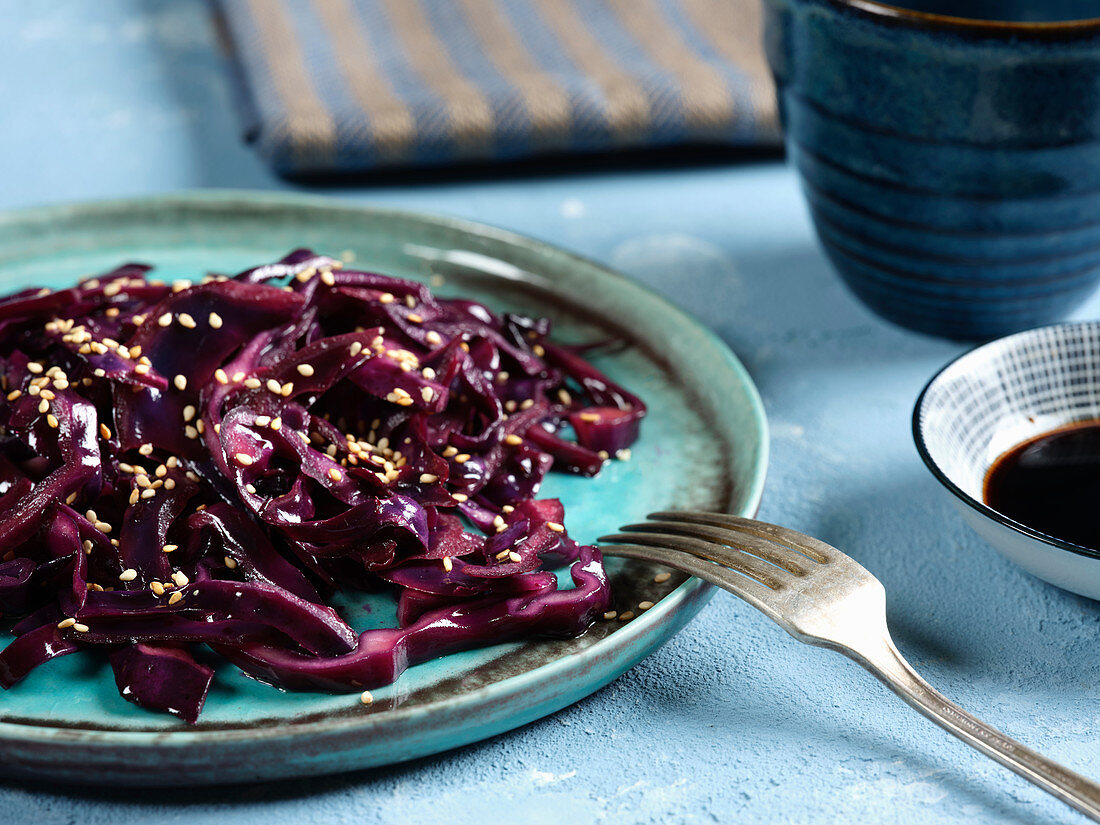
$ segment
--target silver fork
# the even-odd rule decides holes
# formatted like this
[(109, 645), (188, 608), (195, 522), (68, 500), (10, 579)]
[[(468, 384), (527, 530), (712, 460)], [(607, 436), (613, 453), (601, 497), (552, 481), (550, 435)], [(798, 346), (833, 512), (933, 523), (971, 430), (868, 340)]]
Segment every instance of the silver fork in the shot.
[(800, 533), (768, 523), (718, 513), (681, 511), (651, 513), (649, 522), (624, 526), (621, 532), (598, 540), (615, 546), (603, 547), (605, 554), (657, 562), (712, 582), (755, 606), (799, 641), (839, 651), (867, 669), (912, 707), (966, 743), (1093, 819), (1100, 823), (1100, 785), (1064, 767), (1008, 737), (952, 703), (920, 677), (896, 649), (887, 628), (884, 586), (861, 565), (828, 544)]

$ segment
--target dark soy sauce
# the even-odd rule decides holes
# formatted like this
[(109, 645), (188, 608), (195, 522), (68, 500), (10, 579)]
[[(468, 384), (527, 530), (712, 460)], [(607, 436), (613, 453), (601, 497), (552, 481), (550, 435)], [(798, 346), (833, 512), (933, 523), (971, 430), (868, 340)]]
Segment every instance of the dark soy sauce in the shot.
[(1100, 421), (1088, 421), (1068, 426), (1042, 435), (1020, 444), (999, 458), (989, 470), (984, 483), (984, 500), (991, 508), (1012, 519), (1042, 533), (1100, 551)]

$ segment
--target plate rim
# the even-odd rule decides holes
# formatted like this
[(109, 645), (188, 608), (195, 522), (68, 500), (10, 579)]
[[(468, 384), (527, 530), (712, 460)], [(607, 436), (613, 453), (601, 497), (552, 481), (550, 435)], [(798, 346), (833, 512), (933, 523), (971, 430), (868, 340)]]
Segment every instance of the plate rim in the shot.
[[(712, 330), (648, 286), (597, 261), (541, 239), (482, 222), (454, 216), (364, 203), (346, 197), (243, 189), (202, 189), (131, 197), (74, 201), (0, 211), (0, 233), (24, 225), (52, 225), (122, 211), (172, 207), (193, 209), (279, 207), (352, 214), (367, 218), (387, 218), (427, 224), (563, 260), (598, 272), (629, 291), (644, 295), (681, 323), (700, 332), (735, 377), (748, 402), (749, 418), (759, 434), (754, 455), (748, 457), (751, 478), (741, 515), (755, 516), (762, 498), (770, 451), (767, 415), (759, 391), (742, 362)], [(712, 586), (699, 579), (691, 577), (641, 616), (580, 652), (564, 656), (533, 669), (452, 697), (356, 717), (340, 715), (298, 723), (281, 720), (232, 728), (128, 730), (42, 725), (0, 720), (0, 742), (9, 745), (55, 744), (62, 736), (66, 745), (99, 749), (153, 746), (162, 750), (210, 744), (255, 743), (330, 733), (366, 732), (383, 724), (408, 723), (444, 708), (452, 711), (468, 706), (473, 708), (499, 697), (521, 692), (531, 684), (551, 679), (574, 664), (577, 657), (595, 658), (605, 653), (627, 648), (652, 625), (673, 618), (684, 604), (703, 597)]]

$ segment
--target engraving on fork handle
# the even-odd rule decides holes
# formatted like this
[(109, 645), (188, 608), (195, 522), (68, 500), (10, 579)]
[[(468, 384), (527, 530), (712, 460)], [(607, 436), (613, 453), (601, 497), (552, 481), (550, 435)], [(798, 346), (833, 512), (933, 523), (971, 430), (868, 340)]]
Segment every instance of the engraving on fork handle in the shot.
[(917, 711), (960, 739), (1024, 778), (1040, 786), (1064, 802), (1095, 821), (1100, 822), (1100, 785), (1041, 755), (983, 722), (949, 700), (924, 680), (902, 656), (887, 634), (878, 639), (877, 650), (868, 650), (840, 645), (829, 645), (863, 666)]

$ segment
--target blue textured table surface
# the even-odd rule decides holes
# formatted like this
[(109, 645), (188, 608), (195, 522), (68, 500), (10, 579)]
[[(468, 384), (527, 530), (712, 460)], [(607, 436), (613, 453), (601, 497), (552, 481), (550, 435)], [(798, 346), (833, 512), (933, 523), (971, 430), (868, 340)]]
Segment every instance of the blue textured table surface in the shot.
[[(778, 161), (432, 180), (328, 190), (335, 196), (466, 216), (544, 238), (611, 264), (658, 289), (716, 330), (747, 364), (765, 398), (772, 429), (772, 460), (761, 517), (814, 534), (852, 554), (884, 581), (889, 595), (889, 617), (900, 648), (932, 683), (986, 720), (1078, 770), (1097, 775), (1100, 669), (1097, 635), (1100, 605), (1053, 589), (1016, 569), (970, 533), (916, 456), (909, 433), (910, 408), (925, 379), (961, 348), (899, 331), (878, 321), (845, 293), (815, 243), (794, 178)], [(0, 783), (0, 817), (7, 823), (233, 823), (579, 822), (1067, 822), (1084, 820), (916, 715), (862, 670), (836, 654), (799, 645), (750, 608), (721, 593), (679, 637), (607, 688), (550, 718), (469, 748), (398, 767), (304, 782), (156, 793)], [(206, 6), (201, 0), (56, 0), (46, 3), (0, 0), (0, 87), (6, 117), (0, 135), (0, 207), (209, 187), (285, 188), (238, 139), (238, 125)], [(1096, 300), (1081, 315), (1100, 314)]]

